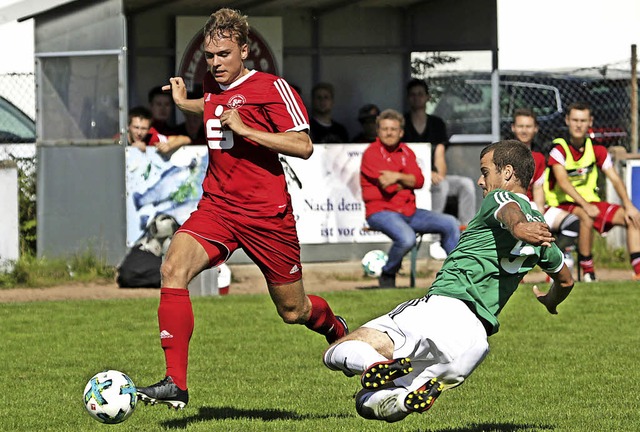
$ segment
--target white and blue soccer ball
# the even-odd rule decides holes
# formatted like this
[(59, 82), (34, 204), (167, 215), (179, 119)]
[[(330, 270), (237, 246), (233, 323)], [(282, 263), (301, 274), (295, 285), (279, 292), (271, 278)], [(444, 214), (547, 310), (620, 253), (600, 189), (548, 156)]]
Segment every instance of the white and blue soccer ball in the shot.
[(371, 250), (365, 254), (361, 261), (362, 267), (365, 274), (370, 277), (378, 277), (381, 275), (382, 269), (387, 262), (388, 258), (387, 254), (381, 250)]
[(98, 373), (91, 378), (84, 389), (84, 401), (86, 409), (92, 418), (102, 423), (111, 424), (121, 423), (131, 416), (135, 409), (137, 401), (136, 387), (131, 379), (125, 374), (116, 370), (106, 370)]

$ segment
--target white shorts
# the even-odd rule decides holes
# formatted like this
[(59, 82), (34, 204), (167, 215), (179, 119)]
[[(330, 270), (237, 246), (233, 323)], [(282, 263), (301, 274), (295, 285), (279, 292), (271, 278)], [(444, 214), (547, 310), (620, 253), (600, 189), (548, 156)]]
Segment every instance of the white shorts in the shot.
[(443, 296), (432, 295), (427, 300), (423, 298), (411, 300), (400, 305), (388, 314), (370, 321), (362, 326), (387, 333), (394, 343), (393, 358), (410, 358), (414, 370), (404, 377), (394, 380), (395, 384), (406, 388), (411, 391), (420, 387), (431, 378), (437, 377), (445, 384), (445, 388), (450, 388), (461, 384), (482, 361), (489, 351), (486, 331), (481, 322), (465, 303), (460, 300)]
[(558, 230), (562, 221), (567, 216), (568, 212), (564, 210), (557, 207), (549, 207), (545, 209), (544, 215), (545, 221), (552, 231)]

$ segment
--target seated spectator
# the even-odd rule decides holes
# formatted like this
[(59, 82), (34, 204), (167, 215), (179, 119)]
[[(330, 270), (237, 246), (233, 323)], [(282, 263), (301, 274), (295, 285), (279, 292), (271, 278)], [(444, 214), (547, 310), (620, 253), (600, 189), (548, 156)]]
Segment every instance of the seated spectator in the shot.
[(344, 143), (348, 142), (348, 133), (346, 128), (332, 118), (332, 113), (334, 102), (334, 86), (328, 83), (317, 83), (312, 90), (312, 103), (310, 121), (310, 134), (313, 143)]
[[(128, 115), (127, 141), (129, 145), (138, 148), (142, 153), (146, 151), (147, 146), (155, 146), (158, 153), (164, 156), (169, 156), (180, 147), (191, 143), (189, 137), (181, 135), (175, 135), (168, 137), (157, 132), (151, 125), (151, 114), (150, 110), (142, 106), (138, 106), (130, 109)], [(118, 134), (117, 140), (121, 139)]]
[(150, 109), (152, 116), (152, 121), (151, 126), (159, 133), (167, 136), (176, 134), (175, 127), (171, 122), (171, 117), (173, 113), (173, 100), (171, 94), (163, 91), (161, 86), (156, 86), (149, 91), (148, 96), (149, 109)]
[(417, 208), (414, 190), (423, 187), (424, 178), (413, 151), (402, 141), (404, 122), (404, 117), (398, 112), (390, 109), (383, 111), (376, 120), (378, 138), (367, 147), (363, 154), (361, 165), (360, 176), (363, 200), (365, 204), (367, 222), (370, 228), (384, 233), (393, 241), (388, 253), (388, 260), (379, 279), (379, 286), (383, 288), (395, 287), (395, 278), (404, 257), (416, 243), (416, 233), (440, 233), (444, 250), (448, 253), (454, 249), (460, 237), (459, 225), (453, 216)]
[[(579, 102), (569, 105), (566, 113), (565, 122), (568, 128), (568, 137), (557, 138), (553, 140), (554, 146), (550, 152), (548, 160), (550, 171), (548, 178), (545, 182), (545, 194), (548, 205), (558, 207), (580, 217), (580, 230), (578, 240), (579, 263), (586, 282), (596, 282), (596, 278), (592, 253), (593, 231), (605, 233), (615, 226), (626, 227), (627, 241), (627, 249), (634, 272), (634, 279), (640, 282), (640, 212), (634, 205), (630, 198), (625, 185), (614, 165), (606, 147), (593, 143), (589, 137), (589, 130), (594, 122), (591, 108), (587, 103)], [(605, 175), (617, 194), (621, 204), (602, 201), (598, 193), (599, 171)]]
[(359, 134), (352, 138), (352, 142), (357, 143), (370, 143), (376, 140), (377, 136), (376, 125), (376, 119), (380, 112), (379, 108), (373, 104), (366, 104), (359, 109), (358, 116), (358, 120), (361, 125), (362, 129)]

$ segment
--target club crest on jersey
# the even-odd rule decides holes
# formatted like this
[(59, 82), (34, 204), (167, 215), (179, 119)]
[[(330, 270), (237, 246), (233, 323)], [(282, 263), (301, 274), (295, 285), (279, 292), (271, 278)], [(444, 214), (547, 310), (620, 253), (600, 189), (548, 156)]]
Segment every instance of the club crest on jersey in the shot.
[(246, 103), (246, 100), (244, 96), (239, 94), (235, 94), (237, 95), (234, 95), (228, 100), (227, 105), (230, 109), (236, 109), (242, 106)]

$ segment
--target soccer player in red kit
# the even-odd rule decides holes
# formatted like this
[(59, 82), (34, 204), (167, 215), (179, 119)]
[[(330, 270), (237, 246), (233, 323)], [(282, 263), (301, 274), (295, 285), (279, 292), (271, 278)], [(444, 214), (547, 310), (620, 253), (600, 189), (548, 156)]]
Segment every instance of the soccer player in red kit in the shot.
[(138, 396), (143, 402), (162, 403), (180, 409), (188, 403), (187, 378), (188, 348), (194, 325), (194, 318), (187, 287), (189, 282), (204, 269), (221, 264), (238, 248), (242, 248), (260, 268), (265, 277), (270, 295), (282, 319), (289, 324), (304, 324), (310, 329), (323, 335), (330, 344), (349, 332), (345, 321), (335, 315), (325, 300), (320, 297), (306, 294), (303, 287), (299, 245), (291, 202), (278, 154), (307, 159), (313, 153), (307, 114), (300, 97), (284, 79), (268, 74), (246, 69), (243, 63), (248, 55), (248, 18), (234, 10), (223, 8), (212, 14), (204, 28), (204, 52), (208, 67), (204, 82), (204, 98), (188, 100), (184, 82), (181, 77), (170, 78), (170, 89), (176, 105), (184, 112), (203, 114), (209, 150), (209, 165), (203, 184), (203, 196), (197, 208), (174, 236), (161, 269), (163, 286), (161, 290), (158, 316), (161, 344), (165, 354), (166, 368), (165, 378), (156, 384), (138, 389)]

